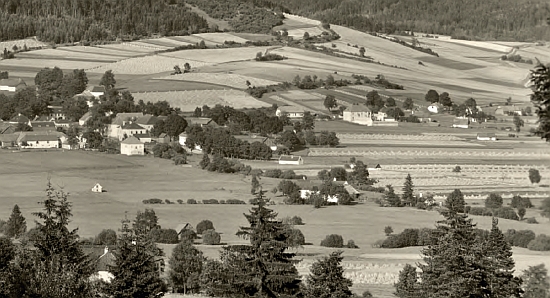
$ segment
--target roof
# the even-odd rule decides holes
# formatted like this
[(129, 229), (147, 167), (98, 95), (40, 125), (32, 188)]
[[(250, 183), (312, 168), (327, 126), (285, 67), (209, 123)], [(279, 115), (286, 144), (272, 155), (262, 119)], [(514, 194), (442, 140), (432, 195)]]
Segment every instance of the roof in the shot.
[(468, 125), (469, 123), (468, 119), (466, 118), (454, 118), (453, 120), (453, 124), (458, 125)]
[(102, 86), (90, 86), (85, 90), (88, 90), (90, 92), (105, 92), (105, 88)]
[(147, 133), (143, 134), (134, 134), (133, 136), (139, 139), (146, 138), (152, 138), (151, 134)]
[(77, 98), (82, 97), (85, 99), (92, 99), (96, 97), (88, 90), (86, 90), (81, 93), (74, 96), (73, 97), (73, 98)]
[(14, 133), (12, 134), (0, 134), (0, 142), (14, 142), (18, 140), (19, 134)]
[(348, 184), (344, 184), (344, 188), (348, 193), (348, 194), (352, 195), (356, 194), (360, 194), (360, 192), (358, 191), (352, 186)]
[(282, 106), (278, 108), (280, 110), (278, 111), (292, 113), (301, 112), (305, 112), (305, 109), (299, 106), (292, 106), (288, 105), (290, 106)]
[(109, 266), (113, 266), (116, 258), (112, 252), (111, 251), (107, 251), (107, 252), (100, 256), (97, 262), (96, 269), (98, 271), (109, 271)]
[(75, 122), (74, 122), (68, 119), (57, 119), (59, 120), (54, 120), (54, 123), (58, 124), (67, 123), (77, 123)]
[(176, 230), (178, 234), (180, 234), (182, 230), (186, 229), (193, 230), (193, 226), (189, 223), (180, 223), (182, 224), (178, 224), (175, 230)]
[(481, 137), (496, 138), (496, 134), (494, 133), (479, 133), (478, 132), (477, 137)]
[(137, 119), (138, 118), (143, 116), (143, 113), (118, 113), (114, 119), (113, 120), (111, 124), (118, 125), (123, 125), (123, 122), (129, 121), (133, 118)]
[(313, 182), (315, 181), (308, 180), (299, 179), (295, 180), (291, 180), (302, 190), (313, 190), (314, 187), (320, 188), (322, 184), (318, 183)]
[(10, 122), (17, 123), (28, 123), (30, 120), (26, 116), (19, 113), (19, 114), (15, 116), (10, 119)]
[(364, 105), (355, 104), (350, 106), (343, 112), (373, 112), (368, 107)]
[(169, 136), (165, 133), (161, 133), (158, 138), (165, 138)]
[(12, 124), (1, 122), (0, 125), (0, 134), (9, 134), (15, 132), (15, 128)]
[(196, 125), (194, 124), (201, 125), (206, 125), (210, 124), (213, 120), (211, 118), (199, 117), (187, 117), (185, 118), (189, 125)]
[(438, 102), (435, 102), (433, 103), (429, 106), (433, 106), (438, 108), (442, 108), (444, 106), (442, 105)]
[(25, 81), (20, 78), (10, 78), (6, 79), (1, 79), (0, 82), (0, 86), (3, 86), (16, 87), (20, 85), (26, 85)]
[(281, 155), (279, 159), (279, 160), (286, 161), (299, 161), (301, 158), (301, 156), (285, 155)]
[(78, 120), (86, 121), (92, 117), (92, 115), (90, 111), (88, 112), (87, 112)]
[(133, 136), (130, 136), (130, 137), (122, 141), (121, 144), (143, 144), (139, 139)]
[(25, 141), (29, 142), (36, 141), (58, 141), (58, 136), (49, 134), (29, 134), (23, 133), (20, 138), (19, 141), (21, 142)]
[(266, 142), (268, 138), (266, 137), (254, 135), (235, 135), (234, 137), (242, 141), (246, 141), (250, 143), (257, 142), (264, 143)]
[(157, 117), (153, 115), (144, 115), (142, 116), (137, 118), (135, 122), (141, 125), (155, 125), (158, 120), (159, 120), (158, 117)]
[(137, 129), (144, 130), (145, 128), (134, 122), (129, 122), (131, 123), (127, 123), (122, 126), (122, 129), (125, 130)]
[(36, 127), (50, 127), (55, 128), (55, 123), (51, 121), (31, 121), (31, 127), (35, 128)]

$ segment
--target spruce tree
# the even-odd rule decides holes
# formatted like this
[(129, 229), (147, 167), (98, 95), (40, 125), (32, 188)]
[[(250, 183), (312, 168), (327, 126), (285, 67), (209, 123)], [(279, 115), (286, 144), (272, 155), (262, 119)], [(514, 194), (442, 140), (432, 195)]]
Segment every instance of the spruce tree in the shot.
[(492, 227), (487, 241), (485, 241), (483, 249), (485, 253), (486, 271), (485, 271), (488, 290), (492, 297), (521, 297), (522, 292), (521, 288), (522, 280), (513, 276), (515, 263), (512, 257), (512, 251), (511, 246), (501, 231), (498, 227), (498, 220), (494, 217), (492, 220)]
[(319, 260), (312, 264), (309, 275), (306, 279), (306, 285), (304, 288), (304, 298), (341, 298), (352, 297), (353, 295), (349, 288), (352, 286), (352, 281), (343, 275), (344, 270), (341, 264), (343, 259), (342, 255), (342, 251), (334, 251), (329, 256)]
[(404, 268), (399, 273), (399, 279), (395, 286), (396, 290), (395, 295), (400, 298), (415, 298), (419, 296), (418, 289), (418, 284), (416, 268), (409, 264), (406, 264)]
[(174, 292), (186, 294), (192, 292), (198, 292), (200, 289), (200, 276), (204, 259), (203, 254), (201, 251), (194, 247), (191, 241), (183, 241), (174, 248), (169, 262), (170, 268), (169, 276)]
[(20, 271), (19, 288), (23, 290), (17, 294), (18, 296), (39, 297), (87, 297), (91, 295), (91, 290), (89, 278), (93, 271), (93, 266), (87, 255), (83, 252), (76, 229), (69, 231), (68, 226), (70, 221), (72, 205), (68, 200), (68, 194), (61, 190), (55, 190), (50, 181), (48, 181), (45, 200), (39, 203), (43, 205), (43, 210), (32, 214), (38, 217), (36, 224), (37, 232), (32, 240), (35, 249), (23, 250), (18, 258)]
[(230, 246), (225, 250), (223, 260), (227, 268), (231, 268), (230, 272), (233, 280), (230, 284), (233, 289), (231, 291), (257, 297), (278, 297), (282, 295), (289, 297), (297, 296), (300, 291), (300, 279), (297, 270), (294, 265), (296, 261), (292, 260), (295, 254), (285, 252), (288, 248), (288, 236), (285, 225), (277, 217), (277, 213), (266, 207), (269, 201), (263, 197), (264, 191), (260, 191), (252, 203), (256, 206), (251, 209), (249, 214), (244, 214), (250, 226), (240, 228), (236, 235), (250, 241), (250, 245), (236, 245)]
[(8, 237), (13, 237), (17, 238), (22, 235), (26, 232), (26, 221), (22, 214), (21, 213), (19, 208), (17, 204), (13, 207), (12, 213), (10, 217), (6, 223), (5, 235)]
[(408, 174), (405, 180), (404, 186), (403, 189), (403, 193), (401, 199), (405, 205), (411, 206), (415, 206), (416, 204), (416, 200), (414, 194), (412, 178), (411, 178), (410, 174)]
[(530, 266), (525, 270), (523, 272), (522, 278), (524, 282), (524, 298), (541, 298), (550, 297), (550, 279), (548, 276), (548, 271), (545, 267), (544, 263), (534, 266)]
[(106, 294), (114, 297), (125, 298), (151, 298), (156, 297), (165, 290), (166, 286), (159, 276), (154, 259), (156, 253), (152, 248), (154, 245), (146, 235), (136, 233), (130, 226), (130, 222), (127, 218), (122, 221), (121, 235), (118, 237), (117, 250), (113, 252), (115, 258), (114, 265), (109, 268), (114, 277), (111, 282), (105, 289)]
[(392, 207), (401, 207), (402, 205), (402, 203), (398, 195), (396, 194), (392, 185), (386, 185), (387, 189), (383, 197), (386, 202)]
[(256, 194), (256, 193), (260, 187), (260, 184), (256, 175), (254, 175), (252, 176), (251, 185), (251, 194)]
[(211, 161), (207, 153), (204, 153), (202, 159), (199, 164), (201, 168), (201, 169), (205, 169), (209, 166)]

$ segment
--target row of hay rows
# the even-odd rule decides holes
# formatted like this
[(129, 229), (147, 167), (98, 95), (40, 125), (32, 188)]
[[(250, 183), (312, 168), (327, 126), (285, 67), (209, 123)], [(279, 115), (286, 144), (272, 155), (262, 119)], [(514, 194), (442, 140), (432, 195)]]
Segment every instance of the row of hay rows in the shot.
[(111, 69), (114, 73), (137, 74), (150, 74), (171, 71), (175, 65), (180, 65), (181, 68), (186, 63), (191, 63), (196, 67), (207, 65), (208, 63), (196, 61), (192, 61), (188, 59), (182, 59), (160, 56), (156, 55), (154, 56), (150, 56), (131, 58), (108, 64), (98, 66), (93, 68), (87, 69), (87, 71), (101, 73)]
[(277, 84), (277, 82), (261, 79), (234, 74), (205, 73), (187, 73), (185, 74), (174, 75), (162, 77), (159, 79), (190, 81), (207, 83), (216, 84), (237, 88), (243, 89), (248, 87), (246, 83), (248, 80), (252, 86), (264, 86)]
[[(344, 269), (344, 276), (351, 279), (354, 284), (393, 284), (398, 281), (399, 272), (404, 266), (404, 264), (387, 264), (353, 263), (343, 262), (342, 266)], [(310, 272), (309, 270), (312, 264), (310, 261), (303, 261), (295, 265), (302, 276), (307, 276)]]
[[(481, 164), (460, 164), (461, 172), (469, 171), (467, 172), (492, 172), (496, 171), (503, 172), (520, 172), (524, 173), (531, 169), (537, 169), (540, 171), (546, 171), (548, 167), (537, 165), (503, 165)], [(448, 172), (455, 168), (458, 165), (440, 164), (403, 164), (401, 165), (388, 165), (384, 166), (384, 170), (407, 171), (417, 171), (440, 172)]]
[(545, 158), (550, 158), (550, 154), (543, 152), (523, 152), (501, 151), (491, 151), (487, 150), (481, 151), (446, 151), (438, 150), (440, 151), (428, 150), (387, 150), (382, 151), (366, 149), (362, 150), (338, 149), (314, 148), (309, 151), (308, 156), (374, 156), (379, 157), (396, 156), (401, 157), (405, 156), (420, 157), (469, 157), (474, 158), (478, 157), (491, 158), (514, 157)]
[(456, 136), (448, 135), (416, 135), (394, 134), (379, 134), (357, 133), (338, 133), (337, 135), (340, 140), (349, 140), (347, 139), (355, 140), (359, 139), (382, 140), (406, 140), (417, 141), (421, 140), (436, 141), (457, 141), (462, 140)]
[[(434, 177), (430, 178), (418, 178), (414, 177), (414, 184), (419, 187), (426, 186), (483, 186), (494, 185), (498, 182), (493, 179), (487, 179), (457, 178)], [(404, 180), (403, 178), (399, 179), (384, 179), (382, 178), (377, 180), (379, 182), (374, 185), (378, 187), (383, 187), (388, 184), (393, 185), (399, 185), (403, 184)], [(500, 184), (510, 184), (508, 183), (498, 183)]]

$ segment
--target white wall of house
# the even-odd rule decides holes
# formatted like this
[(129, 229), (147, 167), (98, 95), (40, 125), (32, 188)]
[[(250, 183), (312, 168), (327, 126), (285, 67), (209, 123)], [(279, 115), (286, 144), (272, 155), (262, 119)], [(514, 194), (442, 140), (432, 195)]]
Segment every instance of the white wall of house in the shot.
[(348, 112), (344, 111), (343, 114), (343, 120), (346, 121), (363, 125), (371, 126), (373, 125), (372, 114), (368, 112)]
[(0, 86), (0, 91), (16, 92), (16, 88), (15, 86), (11, 87), (13, 86)]
[(26, 146), (21, 143), (20, 146), (22, 148), (37, 148), (42, 149), (53, 148), (57, 148), (59, 147), (59, 143), (56, 139), (55, 141), (51, 140), (53, 141), (27, 141), (27, 145)]
[(144, 155), (144, 144), (123, 144), (122, 142), (121, 147), (121, 154), (130, 156), (131, 155)]

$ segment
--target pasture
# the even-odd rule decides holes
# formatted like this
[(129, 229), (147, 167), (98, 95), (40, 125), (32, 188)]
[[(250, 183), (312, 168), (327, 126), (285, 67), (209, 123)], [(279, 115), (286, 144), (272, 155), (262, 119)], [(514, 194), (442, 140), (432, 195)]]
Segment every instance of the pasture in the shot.
[[(144, 205), (141, 201), (148, 198), (168, 199), (174, 202), (179, 199), (186, 201), (191, 198), (198, 200), (214, 198), (219, 200), (232, 198), (248, 201), (250, 197), (250, 177), (235, 175), (210, 173), (193, 167), (176, 167), (169, 161), (146, 157), (129, 157), (96, 153), (76, 152), (38, 152), (14, 153), (5, 151), (0, 153), (0, 159), (4, 162), (14, 160), (2, 169), (3, 178), (0, 184), (5, 191), (1, 194), (0, 218), (7, 219), (14, 204), (18, 204), (30, 227), (34, 217), (30, 214), (41, 209), (37, 202), (43, 199), (45, 186), (48, 176), (55, 186), (61, 186), (69, 193), (73, 208), (71, 227), (79, 228), (80, 237), (92, 237), (105, 228), (118, 229), (125, 213), (132, 219), (138, 210), (153, 208), (159, 218), (159, 224), (165, 228), (173, 228), (179, 223), (188, 222), (195, 226), (203, 219), (212, 220), (224, 243), (244, 243), (235, 234), (239, 227), (248, 224), (242, 213), (248, 212), (250, 205), (198, 205), (180, 204)], [(293, 206), (277, 204), (271, 207), (282, 217), (298, 215), (306, 224), (299, 227), (304, 234), (307, 242), (312, 244), (294, 250), (302, 261), (297, 267), (302, 274), (307, 274), (309, 266), (313, 260), (327, 254), (333, 250), (317, 246), (325, 236), (333, 233), (342, 235), (345, 241), (353, 239), (360, 249), (344, 249), (344, 262), (345, 274), (355, 282), (354, 291), (369, 288), (376, 289), (375, 293), (386, 294), (392, 291), (391, 285), (404, 264), (418, 261), (419, 247), (387, 250), (372, 247), (373, 243), (384, 238), (383, 227), (391, 225), (396, 233), (406, 228), (432, 227), (441, 217), (435, 212), (406, 208), (381, 208), (370, 201), (354, 206), (337, 206), (315, 209), (311, 206)], [(548, 256), (548, 252), (536, 252), (513, 248), (518, 270), (540, 263)], [(547, 233), (548, 220), (538, 218), (541, 223), (537, 225), (501, 219), (499, 225), (501, 229), (530, 229), (537, 233)], [(219, 246), (197, 245), (209, 257), (217, 257)], [(491, 218), (473, 216), (479, 228), (490, 228)], [(92, 193), (90, 189), (96, 183), (102, 183), (106, 193)], [(278, 181), (264, 177), (261, 182), (266, 190)], [(174, 245), (162, 245), (168, 258)], [(201, 156), (191, 156), (191, 163), (196, 164)], [(536, 216), (537, 210), (528, 210), (528, 216)]]

